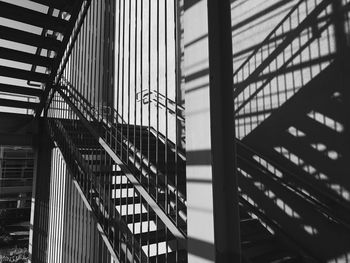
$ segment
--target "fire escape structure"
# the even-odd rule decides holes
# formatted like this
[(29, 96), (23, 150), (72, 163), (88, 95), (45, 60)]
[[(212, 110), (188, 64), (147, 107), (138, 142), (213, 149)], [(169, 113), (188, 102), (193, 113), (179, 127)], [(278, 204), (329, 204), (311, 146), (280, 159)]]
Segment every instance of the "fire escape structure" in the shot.
[[(191, 205), (188, 186), (190, 166), (194, 154), (186, 150), (187, 138), (184, 131), (192, 127), (187, 122), (185, 83), (196, 77), (183, 75), (185, 51), (183, 36), (187, 29), (181, 18), (196, 4), (173, 0), (164, 2), (95, 0), (23, 0), (27, 6), (0, 0), (0, 17), (13, 23), (0, 23), (0, 60), (9, 63), (0, 67), (0, 109), (9, 109), (0, 116), (11, 116), (20, 133), (0, 128), (1, 145), (8, 140), (16, 141), (21, 136), (29, 136), (37, 150), (36, 170), (41, 174), (36, 180), (35, 196), (49, 203), (50, 189), (50, 173), (58, 173), (64, 168), (68, 188), (55, 192), (58, 199), (65, 195), (61, 224), (66, 226), (61, 235), (62, 262), (190, 262), (189, 254), (205, 253), (192, 250), (189, 222)], [(350, 0), (301, 0), (295, 1), (271, 32), (241, 59), (233, 52), (233, 113), (236, 138), (225, 138), (235, 149), (235, 175), (239, 186), (231, 192), (237, 194), (238, 222), (241, 262), (339, 262), (350, 259), (350, 191), (349, 168), (350, 152), (348, 106), (350, 102), (349, 90), (350, 37)], [(45, 250), (54, 251), (54, 247), (38, 245), (49, 225), (48, 218), (50, 207), (36, 204), (32, 207), (34, 228), (32, 262), (44, 262)], [(56, 167), (49, 154), (53, 148), (63, 161)], [(91, 218), (95, 231), (76, 230), (80, 225), (89, 224)], [(18, 123), (19, 117), (12, 112), (25, 113), (31, 122)], [(74, 202), (70, 192), (74, 188), (84, 206)], [(96, 256), (88, 256), (94, 245), (92, 240), (98, 240)], [(45, 168), (45, 162), (51, 162), (53, 168)]]

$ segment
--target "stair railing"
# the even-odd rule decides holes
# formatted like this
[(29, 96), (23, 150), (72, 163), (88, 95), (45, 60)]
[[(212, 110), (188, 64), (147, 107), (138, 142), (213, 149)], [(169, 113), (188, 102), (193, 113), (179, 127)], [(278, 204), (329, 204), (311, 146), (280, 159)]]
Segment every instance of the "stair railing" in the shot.
[[(68, 166), (75, 169), (71, 174), (75, 176), (80, 192), (84, 193), (85, 201), (89, 203), (100, 224), (100, 228), (105, 232), (102, 236), (109, 238), (110, 242), (109, 247), (113, 247), (121, 262), (153, 262), (157, 258), (176, 257), (184, 263), (185, 255), (183, 243), (177, 241), (172, 232), (158, 215), (158, 207), (148, 201), (138, 190), (137, 185), (126, 179), (125, 173), (117, 169), (115, 161), (100, 144), (97, 138), (85, 124), (86, 120), (67, 99), (76, 100), (71, 93), (63, 94), (62, 90), (57, 91), (48, 112), (48, 119), (51, 130), (57, 133), (52, 136), (63, 153)], [(98, 121), (91, 116), (86, 115), (92, 127), (97, 129), (100, 125)], [(155, 243), (162, 243), (155, 253), (152, 247)], [(82, 110), (86, 113), (88, 104)], [(151, 228), (145, 233), (145, 226)], [(152, 225), (156, 225), (157, 229), (153, 230)]]
[[(82, 105), (84, 109), (87, 113), (91, 114), (90, 116), (97, 120), (102, 122), (109, 126), (113, 125), (117, 123), (120, 124), (127, 125), (127, 124), (119, 113), (114, 109), (110, 107), (106, 106), (102, 106), (98, 109), (91, 105), (89, 101), (81, 94), (77, 91), (74, 87), (66, 78), (62, 77), (61, 84), (60, 88), (64, 91), (68, 91), (67, 95), (70, 94), (74, 97), (78, 98), (79, 101)], [(159, 132), (158, 133), (159, 138), (165, 143), (167, 143), (171, 150), (175, 152), (175, 144), (164, 136), (164, 135)], [(180, 116), (179, 113), (177, 114), (172, 110), (168, 108), (170, 114), (177, 117), (179, 121), (183, 122), (185, 121), (184, 117)], [(168, 98), (168, 102), (174, 104), (177, 110), (183, 112), (184, 108), (180, 105), (177, 104), (172, 100)], [(180, 149), (177, 149), (179, 157), (186, 162), (186, 156), (185, 152)], [(149, 127), (150, 131), (155, 135), (157, 132), (153, 127)], [(159, 95), (165, 99), (167, 98), (163, 95)], [(161, 103), (159, 107), (164, 107)]]
[[(94, 213), (95, 218), (107, 238), (109, 243), (107, 246), (112, 247), (115, 255), (119, 259), (123, 262), (146, 262), (146, 256), (137, 240), (134, 240), (133, 235), (126, 223), (120, 220), (121, 216), (115, 208), (113, 209), (113, 204), (109, 204), (110, 200), (106, 200), (105, 196), (98, 191), (104, 188), (98, 185), (102, 182), (98, 182), (96, 176), (94, 176), (88, 165), (71, 139), (60, 119), (49, 118), (48, 122), (49, 130), (54, 140), (57, 144), (62, 153), (68, 168), (71, 174), (77, 182), (77, 186), (84, 196), (85, 201), (89, 203), (90, 208)], [(67, 119), (64, 121), (75, 121)], [(115, 211), (109, 211), (111, 208)]]
[[(124, 133), (122, 126), (126, 125), (116, 111), (106, 113), (104, 109), (96, 109), (70, 84), (66, 81), (65, 83), (60, 82), (65, 85), (58, 88), (58, 92), (67, 104), (72, 104), (82, 115), (88, 121), (101, 124), (97, 136), (102, 137), (105, 142), (104, 145), (110, 149), (106, 152), (112, 151), (116, 154), (125, 167), (130, 167), (131, 164), (135, 165), (135, 155), (137, 158), (137, 152), (133, 151), (134, 145), (131, 139), (125, 136), (125, 132), (134, 130), (131, 127), (130, 129), (124, 128)], [(178, 189), (177, 185), (173, 185), (167, 180), (162, 178), (163, 176), (159, 171), (155, 171), (156, 181), (153, 182), (148, 174), (151, 170), (151, 164), (141, 156), (141, 161), (147, 163), (149, 167), (137, 162), (135, 167), (138, 171), (133, 172), (137, 181), (135, 183), (150, 193), (154, 183), (159, 190), (151, 195), (155, 202), (159, 204), (165, 203), (162, 199), (157, 199), (158, 195), (167, 193), (167, 208), (162, 205), (158, 206), (176, 226), (177, 230), (169, 226), (175, 236), (182, 238), (184, 241), (186, 230), (186, 196)], [(145, 168), (148, 168), (148, 172), (145, 174)], [(149, 178), (147, 183), (144, 178)]]
[[(139, 102), (145, 105), (152, 103), (154, 106), (164, 110), (180, 122), (184, 130), (185, 124), (185, 108), (163, 94), (154, 90), (149, 91), (146, 89), (136, 93), (136, 102)], [(185, 160), (185, 155), (184, 146), (186, 143), (186, 139), (183, 131), (182, 130), (181, 138), (182, 148), (178, 148), (177, 151), (181, 158)], [(175, 148), (175, 144), (167, 138), (166, 140), (170, 147)], [(151, 132), (155, 134), (157, 133), (156, 129), (150, 127)], [(158, 131), (158, 136), (165, 139), (165, 136)]]
[(185, 110), (184, 107), (178, 104), (173, 100), (165, 96), (161, 93), (156, 90), (151, 90), (149, 93), (147, 89), (146, 89), (136, 93), (136, 100), (137, 102), (141, 102), (144, 104), (152, 103), (159, 107), (159, 108), (166, 109), (171, 115), (176, 116), (177, 119), (182, 122), (185, 122), (184, 113)]

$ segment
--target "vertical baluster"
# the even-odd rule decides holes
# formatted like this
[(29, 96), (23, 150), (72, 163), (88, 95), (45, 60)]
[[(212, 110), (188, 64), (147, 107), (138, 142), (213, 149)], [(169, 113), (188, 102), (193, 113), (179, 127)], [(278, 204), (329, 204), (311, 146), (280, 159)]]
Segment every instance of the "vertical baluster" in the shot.
[(148, 177), (148, 192), (151, 193), (150, 190), (150, 159), (151, 161), (150, 154), (150, 150), (151, 152), (150, 145), (150, 138), (151, 118), (151, 107), (150, 109), (151, 103), (151, 31), (151, 20), (152, 10), (151, 12), (152, 4), (151, 6), (152, 1), (150, 0), (149, 0), (149, 4), (148, 6), (149, 10), (148, 17), (148, 95), (148, 121), (147, 142), (147, 150), (148, 170), (147, 169)]
[[(140, 163), (144, 162), (143, 161), (144, 156), (143, 149), (143, 99), (143, 39), (144, 33), (143, 35), (144, 23), (144, 19), (143, 21), (144, 13), (144, 4), (143, 6), (144, 1), (142, 0), (140, 2), (140, 132), (140, 137), (139, 141), (140, 145)], [(142, 184), (142, 177), (143, 179), (142, 172), (142, 168), (139, 174), (139, 179)]]
[[(178, 96), (178, 92), (181, 87), (181, 70), (180, 66), (181, 60), (180, 58), (181, 54), (180, 44), (181, 39), (180, 8), (179, 1), (174, 1), (174, 28), (175, 50), (175, 105), (179, 105)], [(175, 223), (178, 227), (179, 223), (179, 207), (178, 201), (179, 195), (178, 188), (179, 190), (178, 179), (179, 174), (178, 163), (178, 149), (179, 145), (178, 138), (178, 113), (176, 110), (175, 113), (175, 158), (174, 162), (175, 166), (175, 194), (174, 192), (175, 198)]]
[(123, 26), (122, 24), (123, 30), (122, 45), (123, 49), (122, 58), (122, 69), (121, 88), (121, 119), (120, 132), (121, 152), (121, 158), (123, 159), (123, 132), (124, 112), (124, 89), (125, 85), (124, 78), (125, 58), (125, 20), (126, 9), (125, 5), (126, 1), (124, 0), (123, 3)]
[(114, 148), (116, 153), (118, 153), (118, 133), (119, 113), (119, 103), (120, 85), (121, 87), (120, 80), (120, 74), (121, 68), (120, 64), (121, 50), (121, 42), (120, 44), (121, 36), (121, 15), (122, 17), (121, 7), (122, 1), (120, 0), (121, 1), (117, 1), (118, 5), (118, 10), (116, 13), (118, 22), (118, 26), (116, 27), (118, 30), (118, 34), (117, 32), (118, 37), (116, 42), (115, 47), (117, 50), (117, 58), (116, 65), (117, 65), (115, 86), (116, 92), (116, 102), (115, 108), (116, 112), (115, 121), (114, 134), (115, 138), (114, 139), (115, 143), (115, 147)]
[[(164, 156), (165, 172), (164, 181), (165, 179), (164, 198), (164, 209), (167, 215), (169, 214), (168, 203), (168, 169), (169, 165), (168, 160), (168, 39), (167, 41), (168, 35), (168, 9), (167, 11), (168, 6), (167, 4), (168, 0), (164, 0), (164, 22), (165, 26), (164, 30), (165, 42), (164, 40), (165, 48), (165, 70), (164, 74), (165, 82), (165, 143), (165, 150), (164, 148), (165, 153)], [(175, 113), (177, 110), (177, 105), (175, 105)]]
[[(137, 103), (136, 99), (137, 89), (137, 72), (138, 58), (137, 54), (138, 48), (137, 50), (138, 44), (138, 22), (137, 24), (138, 18), (138, 2), (139, 1), (135, 0), (134, 9), (135, 9), (134, 26), (135, 33), (134, 38), (135, 38), (134, 43), (135, 43), (134, 50), (134, 58), (135, 56), (134, 65), (134, 112), (133, 125), (134, 123), (133, 130), (133, 138), (134, 136), (133, 143), (133, 148), (134, 146), (133, 154), (134, 161), (133, 163), (135, 167), (136, 159), (136, 152), (139, 147), (137, 147), (136, 139), (136, 132), (137, 126), (136, 128), (137, 120)], [(140, 163), (142, 163), (141, 160)]]
[(127, 85), (127, 130), (126, 128), (127, 136), (127, 141), (126, 158), (126, 162), (129, 163), (129, 159), (130, 139), (130, 110), (131, 102), (130, 98), (131, 92), (131, 41), (131, 30), (132, 30), (131, 26), (132, 20), (131, 22), (132, 14), (131, 10), (132, 8), (131, 1), (128, 1), (128, 47), (127, 51), (128, 57), (128, 77), (127, 75), (128, 80)]

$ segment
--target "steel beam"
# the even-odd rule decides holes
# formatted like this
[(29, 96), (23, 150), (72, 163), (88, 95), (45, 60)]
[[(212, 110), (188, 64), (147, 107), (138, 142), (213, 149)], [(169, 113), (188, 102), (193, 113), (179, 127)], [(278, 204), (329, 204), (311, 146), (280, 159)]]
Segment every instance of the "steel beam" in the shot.
[(52, 66), (53, 60), (54, 59), (42, 56), (16, 50), (3, 47), (0, 47), (0, 58), (30, 64), (41, 66), (49, 68)]
[(0, 92), (12, 93), (17, 94), (26, 95), (36, 97), (42, 96), (43, 90), (20, 86), (5, 84), (0, 83)]
[(52, 159), (52, 150), (53, 146), (46, 129), (46, 120), (42, 120), (38, 129), (40, 132), (39, 136), (34, 148), (35, 152), (35, 158), (33, 178), (32, 197), (30, 212), (30, 224), (31, 226), (29, 238), (29, 252), (32, 256), (29, 262), (40, 262), (42, 257), (42, 253), (47, 253), (47, 242), (48, 244), (47, 236), (49, 229), (49, 216), (50, 212), (49, 207), (51, 171)]
[(22, 135), (26, 133), (26, 131), (30, 131), (30, 133), (34, 133), (36, 129), (36, 123), (32, 121), (34, 120), (33, 116), (29, 115), (22, 114), (8, 113), (0, 113), (0, 118), (1, 122), (0, 129), (0, 134), (20, 134)]
[(64, 33), (65, 29), (69, 22), (60, 18), (49, 15), (29, 9), (14, 5), (4, 2), (0, 2), (0, 17), (2, 17), (24, 23), (36, 26), (43, 28), (52, 30), (55, 32), (59, 32)]
[(190, 263), (199, 262), (240, 262), (240, 231), (238, 193), (235, 156), (234, 134), (233, 99), (232, 40), (230, 8), (230, 0), (202, 0), (185, 2), (184, 27), (184, 41), (185, 53), (183, 70), (185, 76), (196, 76), (185, 79), (186, 129), (186, 153), (187, 161), (186, 165), (187, 193), (188, 237), (188, 258)]
[(65, 11), (69, 13), (70, 13), (72, 9), (72, 5), (73, 5), (75, 1), (67, 0), (56, 0), (52, 1), (44, 0), (30, 0), (33, 2), (54, 8), (59, 9), (57, 10)]
[(14, 68), (7, 67), (3, 66), (0, 66), (0, 76), (1, 76), (20, 79), (34, 81), (44, 83), (48, 80), (48, 75), (46, 74), (25, 70)]
[(39, 35), (7, 27), (0, 25), (0, 38), (6, 40), (20, 43), (36, 47), (44, 48), (49, 50), (58, 51), (62, 45), (61, 46), (61, 42), (55, 39), (51, 38), (43, 37)]
[(216, 257), (216, 262), (240, 262), (241, 258), (240, 230), (239, 211), (238, 191), (235, 137), (234, 105), (233, 94), (233, 69), (232, 46), (231, 17), (231, 9), (230, 0), (208, 0), (208, 29), (209, 57), (210, 99), (211, 131), (213, 182), (214, 218)]
[(34, 109), (36, 108), (38, 103), (29, 102), (25, 101), (21, 101), (5, 99), (0, 99), (0, 106), (10, 107), (19, 108), (30, 109)]
[(1, 194), (10, 194), (27, 193), (31, 193), (32, 191), (32, 186), (17, 186), (13, 187), (1, 187)]
[(11, 145), (16, 146), (32, 146), (33, 144), (33, 136), (29, 134), (6, 134), (0, 133), (0, 145), (4, 145), (11, 146)]

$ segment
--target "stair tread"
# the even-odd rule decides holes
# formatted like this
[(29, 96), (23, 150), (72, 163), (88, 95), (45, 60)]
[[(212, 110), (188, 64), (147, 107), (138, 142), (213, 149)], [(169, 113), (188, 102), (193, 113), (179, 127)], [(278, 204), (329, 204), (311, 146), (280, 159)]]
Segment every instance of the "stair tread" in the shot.
[(171, 233), (170, 231), (166, 231), (168, 232), (166, 233), (165, 229), (161, 229), (153, 231), (152, 231), (136, 234), (135, 235), (135, 239), (139, 241), (141, 237), (141, 243), (142, 245), (153, 244), (161, 242), (168, 240), (172, 240), (175, 238)]
[(183, 250), (178, 250), (180, 251), (174, 251), (159, 255), (150, 257), (149, 260), (150, 263), (160, 263), (164, 262), (171, 263), (183, 262), (187, 262), (187, 251)]
[(141, 222), (148, 221), (148, 219), (152, 221), (155, 220), (156, 216), (156, 214), (154, 213), (141, 213), (143, 214), (138, 214), (132, 215), (134, 214), (124, 215), (122, 216), (123, 220), (127, 223), (137, 222)]

